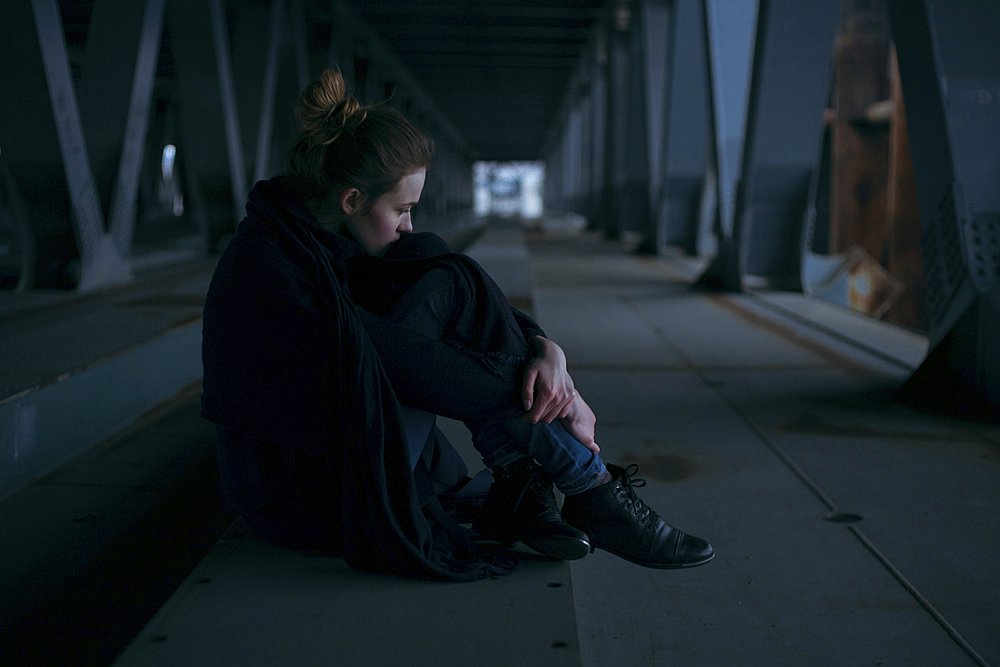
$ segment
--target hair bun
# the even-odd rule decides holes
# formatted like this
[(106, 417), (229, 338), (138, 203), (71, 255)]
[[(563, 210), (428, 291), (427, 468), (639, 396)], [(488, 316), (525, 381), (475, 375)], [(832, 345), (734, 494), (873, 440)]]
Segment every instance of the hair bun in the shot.
[(327, 145), (333, 142), (345, 131), (352, 132), (367, 116), (368, 108), (363, 106), (357, 99), (346, 95), (346, 85), (342, 76), (338, 71), (327, 69), (304, 90), (295, 108), (296, 115), (302, 126), (302, 132), (313, 146)]

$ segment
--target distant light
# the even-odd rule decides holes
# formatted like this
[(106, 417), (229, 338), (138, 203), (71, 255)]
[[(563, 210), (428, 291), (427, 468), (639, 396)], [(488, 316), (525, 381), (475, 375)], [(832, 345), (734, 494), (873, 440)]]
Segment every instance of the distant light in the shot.
[(166, 144), (163, 149), (161, 164), (161, 169), (164, 180), (171, 180), (173, 176), (174, 167), (176, 152), (176, 147), (171, 144)]
[(544, 165), (539, 162), (476, 162), (473, 169), (475, 187), (474, 192), (474, 208), (477, 215), (520, 216), (524, 218), (536, 218), (542, 215), (542, 184), (544, 177)]

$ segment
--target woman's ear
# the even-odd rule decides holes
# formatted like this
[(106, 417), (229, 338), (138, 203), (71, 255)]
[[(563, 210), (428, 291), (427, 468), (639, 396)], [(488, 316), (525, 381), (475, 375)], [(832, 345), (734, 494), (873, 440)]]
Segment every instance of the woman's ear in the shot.
[(340, 199), (341, 208), (346, 215), (351, 215), (358, 210), (361, 196), (360, 191), (356, 188), (348, 188), (342, 192)]

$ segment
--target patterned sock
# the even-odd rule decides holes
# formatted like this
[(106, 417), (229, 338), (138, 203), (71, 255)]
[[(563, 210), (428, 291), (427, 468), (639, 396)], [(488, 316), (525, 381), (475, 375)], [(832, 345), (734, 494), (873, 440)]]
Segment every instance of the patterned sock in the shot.
[(614, 479), (611, 474), (606, 468), (603, 473), (597, 477), (593, 484), (589, 488), (588, 490), (610, 482)]

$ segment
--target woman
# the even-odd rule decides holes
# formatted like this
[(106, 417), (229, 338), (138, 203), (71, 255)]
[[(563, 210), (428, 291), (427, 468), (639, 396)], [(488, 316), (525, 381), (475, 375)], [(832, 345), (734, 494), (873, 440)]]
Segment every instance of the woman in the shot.
[[(467, 579), (502, 573), (506, 566), (452, 520), (457, 511), (475, 514), (474, 531), (501, 544), (521, 540), (547, 556), (578, 559), (598, 546), (646, 567), (671, 568), (699, 565), (713, 558), (712, 546), (667, 525), (637, 497), (631, 471), (603, 464), (594, 441), (594, 415), (574, 388), (561, 350), (527, 316), (510, 308), (499, 289), (473, 260), (452, 252), (436, 235), (411, 233), (410, 211), (419, 199), (433, 150), (427, 138), (387, 104), (366, 107), (346, 95), (341, 74), (328, 70), (304, 91), (296, 110), (303, 129), (289, 156), (289, 175), (256, 184), (236, 235), (220, 259), (205, 305), (203, 415), (217, 424), (223, 497), (266, 539), (293, 546), (341, 549), (350, 565), (430, 578)], [(485, 497), (484, 475), (469, 481), (464, 464), (434, 425), (434, 414), (464, 420), (494, 480)], [(562, 515), (554, 502), (552, 482), (566, 494)]]

